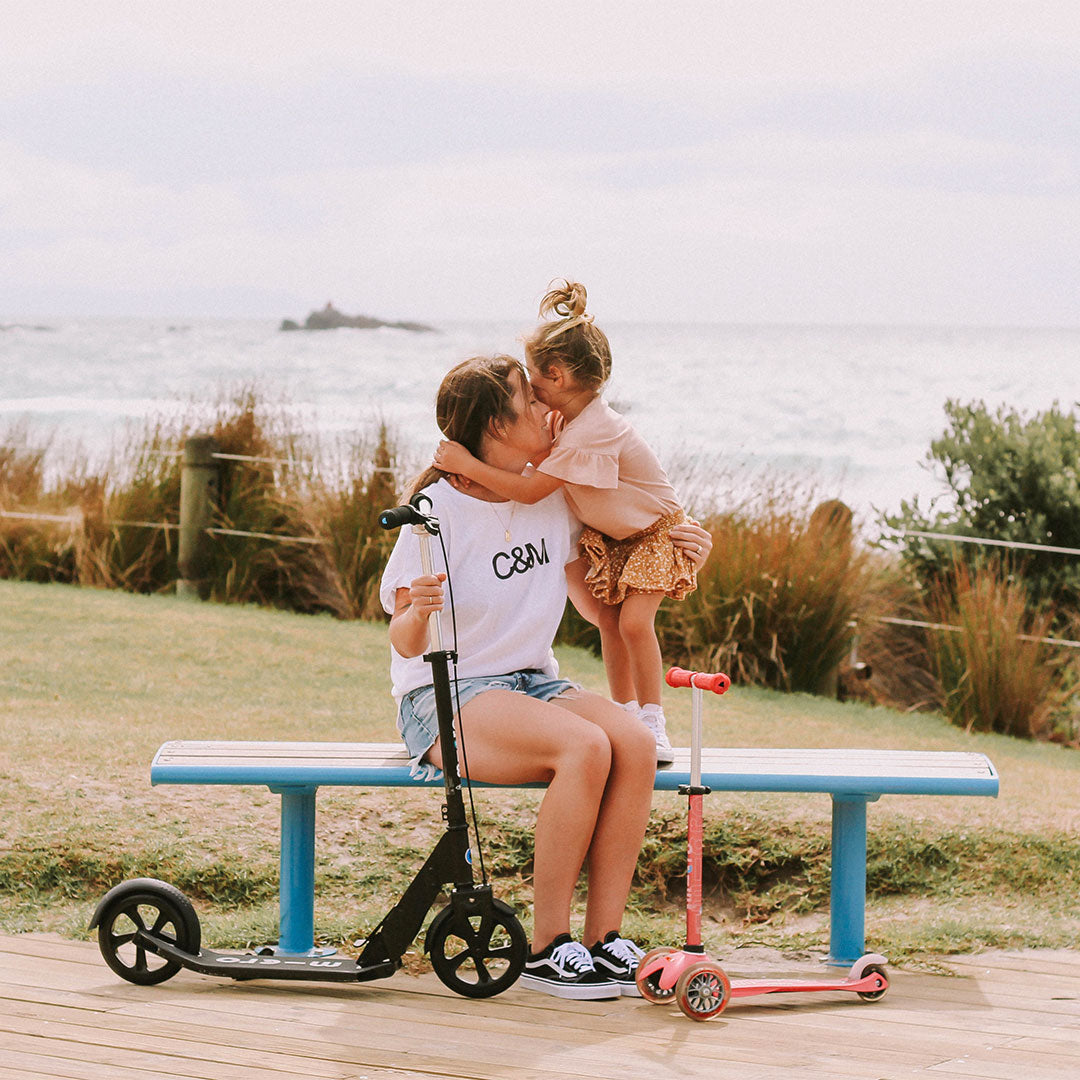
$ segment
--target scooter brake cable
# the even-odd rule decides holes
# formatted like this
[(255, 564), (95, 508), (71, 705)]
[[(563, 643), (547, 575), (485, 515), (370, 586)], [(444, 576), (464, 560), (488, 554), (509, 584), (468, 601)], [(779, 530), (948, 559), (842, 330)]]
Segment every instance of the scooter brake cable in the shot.
[[(438, 537), (446, 570), (448, 595), (454, 646), (453, 654), (456, 658), (457, 652), (458, 636), (456, 622), (456, 615), (450, 566), (443, 536), (440, 529)], [(457, 728), (460, 742), (462, 763), (466, 776), (470, 775), (464, 731), (460, 716), (461, 708), (458, 687), (457, 665), (455, 660), (453, 664), (453, 673), (455, 709), (458, 720)], [(487, 880), (483, 849), (471, 780), (468, 787), (470, 809), (474, 833), (476, 837), (481, 883), (486, 886)]]

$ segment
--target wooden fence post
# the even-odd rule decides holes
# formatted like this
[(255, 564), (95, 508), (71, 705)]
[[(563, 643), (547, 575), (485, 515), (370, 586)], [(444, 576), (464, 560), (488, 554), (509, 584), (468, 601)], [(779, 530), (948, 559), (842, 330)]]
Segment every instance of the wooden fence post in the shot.
[[(845, 552), (850, 560), (853, 541), (853, 515), (851, 509), (840, 500), (832, 499), (819, 504), (811, 514), (808, 530), (823, 550), (827, 547), (833, 552), (840, 550)], [(838, 698), (840, 687), (840, 664), (824, 673), (816, 690), (818, 694), (833, 698)]]
[(216, 440), (211, 435), (194, 435), (185, 440), (181, 478), (177, 595), (187, 599), (201, 599), (207, 570), (209, 538), (205, 531), (211, 519), (212, 505), (218, 486), (218, 465), (213, 455), (217, 450)]

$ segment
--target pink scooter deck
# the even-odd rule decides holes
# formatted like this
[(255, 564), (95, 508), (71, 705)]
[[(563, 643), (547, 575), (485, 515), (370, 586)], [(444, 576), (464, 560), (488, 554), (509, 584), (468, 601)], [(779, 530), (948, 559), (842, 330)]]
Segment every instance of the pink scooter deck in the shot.
[(844, 991), (858, 993), (880, 993), (889, 985), (887, 979), (877, 971), (872, 971), (858, 978), (846, 977), (842, 979), (818, 981), (798, 979), (784, 980), (756, 979), (752, 980), (730, 979), (731, 998), (736, 998), (778, 993), (799, 993), (833, 991)]
[(643, 997), (657, 1004), (676, 1003), (690, 1019), (702, 1020), (717, 1014), (736, 998), (782, 993), (850, 992), (868, 1001), (878, 1001), (889, 989), (889, 980), (885, 971), (886, 959), (878, 954), (868, 954), (857, 960), (845, 977), (815, 979), (811, 978), (729, 979), (720, 966), (705, 953), (680, 950), (655, 949), (646, 955), (639, 966), (637, 983)]

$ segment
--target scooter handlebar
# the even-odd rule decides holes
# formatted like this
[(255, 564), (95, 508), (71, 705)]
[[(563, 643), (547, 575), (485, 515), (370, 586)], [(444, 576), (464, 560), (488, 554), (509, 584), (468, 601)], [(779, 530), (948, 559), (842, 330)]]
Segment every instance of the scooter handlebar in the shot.
[(403, 505), (382, 511), (379, 516), (379, 522), (382, 528), (387, 530), (394, 529), (406, 524), (412, 524), (423, 523), (423, 519), (415, 508), (410, 505)]
[(667, 684), (673, 688), (686, 687), (692, 687), (711, 691), (717, 694), (723, 694), (730, 687), (731, 681), (725, 673), (706, 673), (692, 671), (675, 666), (667, 671), (665, 677)]
[(435, 535), (439, 532), (438, 521), (428, 513), (432, 506), (431, 498), (422, 493), (416, 493), (409, 503), (382, 511), (379, 516), (379, 523), (383, 529), (390, 530), (408, 524), (424, 526), (430, 534)]

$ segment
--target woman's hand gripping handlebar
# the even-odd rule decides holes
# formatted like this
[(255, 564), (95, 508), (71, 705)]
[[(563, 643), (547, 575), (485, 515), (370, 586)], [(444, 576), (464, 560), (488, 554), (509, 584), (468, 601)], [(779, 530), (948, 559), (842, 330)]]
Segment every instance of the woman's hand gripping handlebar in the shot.
[(673, 665), (666, 673), (665, 678), (668, 685), (674, 688), (687, 687), (711, 691), (717, 694), (722, 694), (728, 690), (731, 684), (730, 678), (725, 673), (707, 673), (691, 671)]
[[(443, 651), (441, 618), (444, 602), (442, 583), (447, 580), (447, 573), (435, 573), (430, 550), (430, 537), (439, 535), (439, 520), (429, 513), (432, 503), (426, 495), (417, 492), (407, 504), (383, 511), (379, 517), (380, 525), (388, 531), (409, 524), (419, 541), (422, 575), (411, 582), (408, 591), (408, 613), (417, 625), (428, 632), (431, 648), (436, 651)], [(418, 655), (427, 645), (417, 632), (398, 623), (399, 608), (391, 619), (391, 640), (397, 650), (404, 656)]]

